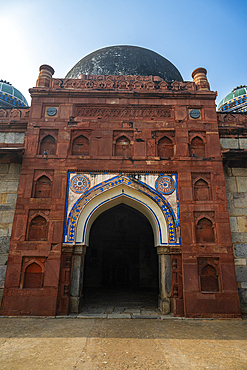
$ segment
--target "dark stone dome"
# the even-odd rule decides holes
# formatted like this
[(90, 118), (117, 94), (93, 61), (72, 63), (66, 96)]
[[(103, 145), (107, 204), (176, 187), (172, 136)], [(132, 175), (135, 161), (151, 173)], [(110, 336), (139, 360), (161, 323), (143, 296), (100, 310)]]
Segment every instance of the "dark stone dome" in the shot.
[(122, 45), (118, 46), (113, 46), (100, 49), (89, 54), (82, 59), (67, 73), (66, 78), (77, 78), (81, 75), (123, 75), (158, 76), (162, 78), (166, 81), (183, 81), (181, 74), (175, 66), (169, 61), (160, 55), (148, 49), (134, 46)]

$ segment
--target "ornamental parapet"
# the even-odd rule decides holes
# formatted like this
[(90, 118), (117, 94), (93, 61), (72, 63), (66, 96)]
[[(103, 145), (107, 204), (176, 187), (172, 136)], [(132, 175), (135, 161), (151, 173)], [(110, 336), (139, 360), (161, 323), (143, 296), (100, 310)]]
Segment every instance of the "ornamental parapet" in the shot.
[(0, 121), (3, 121), (7, 120), (9, 121), (14, 120), (18, 120), (20, 119), (25, 120), (29, 118), (30, 110), (30, 108), (23, 108), (17, 109), (19, 108), (14, 108), (10, 109), (0, 108)]
[(220, 133), (227, 130), (225, 129), (234, 129), (234, 128), (238, 129), (238, 131), (242, 129), (246, 130), (247, 124), (247, 112), (245, 113), (231, 113), (233, 112), (225, 113), (217, 112), (217, 119), (220, 132)]
[(0, 108), (0, 126), (2, 131), (26, 131), (28, 121), (30, 114), (30, 108), (14, 108), (10, 109)]
[(149, 91), (147, 92), (156, 91), (196, 91), (196, 86), (194, 82), (167, 82), (157, 76), (115, 76), (93, 75), (82, 75), (77, 79), (52, 79), (50, 87), (56, 89), (70, 89), (74, 90), (78, 89), (83, 90), (113, 90), (136, 91)]

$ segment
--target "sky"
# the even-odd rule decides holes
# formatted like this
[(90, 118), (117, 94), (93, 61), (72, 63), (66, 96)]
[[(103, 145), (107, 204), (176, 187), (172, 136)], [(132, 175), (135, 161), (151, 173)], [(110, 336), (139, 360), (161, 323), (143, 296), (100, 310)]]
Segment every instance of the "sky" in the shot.
[(133, 45), (153, 50), (173, 63), (179, 70), (185, 81), (192, 81), (191, 72), (198, 67), (206, 68), (211, 89), (218, 92), (217, 103), (236, 86), (247, 84), (246, 68), (247, 48), (246, 34), (247, 24), (247, 0), (133, 0), (0, 0), (0, 23), (2, 31), (1, 38), (0, 79), (7, 80), (24, 94), (29, 103), (31, 101), (28, 89), (35, 86), (39, 71), (39, 66), (43, 64), (50, 64), (55, 70), (54, 78), (63, 78), (67, 73), (78, 61), (91, 52), (104, 47), (115, 45)]

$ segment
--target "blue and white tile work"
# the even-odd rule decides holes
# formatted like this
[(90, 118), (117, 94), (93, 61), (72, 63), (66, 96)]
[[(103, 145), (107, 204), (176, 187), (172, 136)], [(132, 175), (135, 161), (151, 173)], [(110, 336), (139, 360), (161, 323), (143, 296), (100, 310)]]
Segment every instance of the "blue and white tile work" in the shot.
[[(180, 245), (180, 228), (179, 205), (178, 191), (177, 174), (153, 174), (116, 173), (84, 173), (68, 172), (66, 208), (66, 220), (64, 228), (64, 244), (86, 243), (86, 232), (90, 218), (95, 211), (109, 202), (118, 200), (121, 204), (121, 199), (125, 196), (128, 200), (140, 203), (141, 206), (148, 210), (157, 224), (157, 229), (160, 235), (159, 240), (159, 245)], [(83, 213), (85, 218), (81, 232), (80, 240), (78, 240), (77, 229), (79, 220)], [(162, 235), (164, 227), (166, 227), (166, 239)], [(100, 196), (105, 193), (104, 200)], [(91, 211), (88, 210), (91, 202)], [(131, 194), (127, 191), (131, 189)]]

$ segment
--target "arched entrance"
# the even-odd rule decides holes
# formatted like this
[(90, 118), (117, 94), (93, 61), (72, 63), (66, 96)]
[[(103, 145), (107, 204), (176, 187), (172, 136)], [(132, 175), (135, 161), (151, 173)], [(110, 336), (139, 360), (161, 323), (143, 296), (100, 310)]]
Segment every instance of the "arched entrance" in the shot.
[(109, 305), (122, 305), (124, 302), (132, 306), (135, 304), (157, 306), (158, 284), (158, 260), (156, 248), (154, 246), (154, 237), (152, 228), (147, 218), (139, 211), (125, 204), (122, 203), (109, 209), (98, 216), (93, 223), (90, 231), (89, 244), (85, 258), (84, 273), (84, 282), (83, 295), (85, 304), (104, 304), (105, 301)]
[[(77, 196), (77, 200), (71, 201), (75, 196), (70, 193), (71, 198), (65, 227), (64, 240), (64, 248), (73, 249), (73, 260), (69, 299), (70, 305), (70, 312), (80, 312), (83, 299), (83, 288), (97, 283), (90, 281), (88, 274), (84, 275), (84, 266), (86, 269), (85, 259), (96, 261), (100, 248), (91, 248), (92, 241), (91, 230), (95, 222), (105, 212), (109, 212), (117, 206), (125, 206), (125, 209), (130, 209), (148, 222), (153, 234), (154, 249), (159, 257), (155, 257), (158, 262), (158, 279), (159, 283), (158, 306), (163, 313), (170, 313), (171, 283), (171, 262), (170, 247), (179, 244), (179, 226), (171, 206), (165, 197), (152, 187), (136, 179), (119, 175), (102, 182), (103, 175), (99, 175), (101, 182), (79, 196)], [(142, 261), (138, 261), (139, 271), (130, 264), (123, 250), (128, 249), (120, 238), (118, 242), (121, 247), (110, 267), (104, 262), (104, 255), (101, 260), (104, 267), (107, 272), (103, 275), (103, 267), (94, 274), (90, 271), (91, 276), (97, 274), (101, 276), (98, 284), (112, 286), (133, 286), (133, 282), (140, 287), (146, 277), (148, 269), (141, 271)], [(117, 229), (124, 230), (124, 220), (119, 220)], [(108, 242), (110, 250), (118, 249), (114, 243), (114, 235), (113, 242)], [(172, 193), (173, 203), (177, 203), (176, 194)], [(89, 179), (95, 183), (97, 179), (97, 175)], [(151, 177), (151, 183), (155, 185), (156, 177)], [(157, 277), (157, 263), (154, 271)], [(135, 239), (132, 235), (132, 245)], [(143, 272), (144, 278), (139, 277)], [(85, 256), (90, 253), (91, 258)], [(87, 185), (90, 183), (87, 177)], [(104, 250), (109, 248), (105, 245)], [(84, 277), (87, 282), (85, 286)], [(101, 227), (103, 230), (107, 226)], [(132, 279), (135, 274), (136, 279)]]

